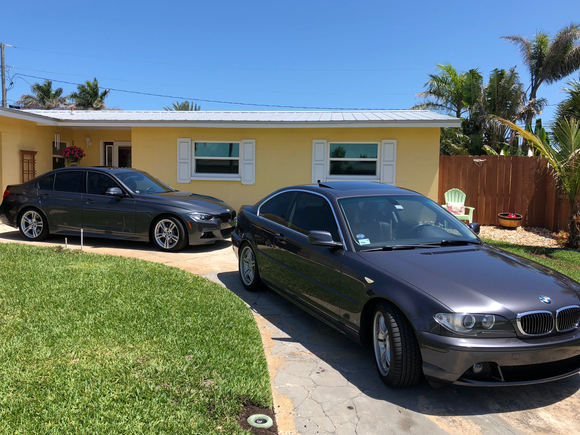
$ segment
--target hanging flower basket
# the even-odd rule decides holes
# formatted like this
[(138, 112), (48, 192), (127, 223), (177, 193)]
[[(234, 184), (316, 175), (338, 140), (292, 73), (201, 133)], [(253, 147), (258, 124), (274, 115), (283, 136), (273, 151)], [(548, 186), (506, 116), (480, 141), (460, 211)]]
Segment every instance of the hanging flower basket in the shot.
[(65, 159), (67, 166), (75, 165), (79, 163), (82, 158), (86, 156), (86, 155), (82, 148), (73, 145), (69, 147), (65, 147), (60, 155)]
[(520, 226), (523, 217), (521, 214), (511, 213), (498, 213), (498, 219), (499, 225), (506, 228), (516, 228)]

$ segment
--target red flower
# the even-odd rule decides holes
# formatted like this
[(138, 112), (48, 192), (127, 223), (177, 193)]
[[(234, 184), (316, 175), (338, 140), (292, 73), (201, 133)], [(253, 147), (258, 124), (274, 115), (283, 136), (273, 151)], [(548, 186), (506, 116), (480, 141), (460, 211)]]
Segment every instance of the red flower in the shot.
[(72, 145), (74, 146), (66, 147), (64, 148), (61, 154), (61, 156), (65, 158), (66, 159), (79, 159), (79, 160), (86, 156), (82, 148)]

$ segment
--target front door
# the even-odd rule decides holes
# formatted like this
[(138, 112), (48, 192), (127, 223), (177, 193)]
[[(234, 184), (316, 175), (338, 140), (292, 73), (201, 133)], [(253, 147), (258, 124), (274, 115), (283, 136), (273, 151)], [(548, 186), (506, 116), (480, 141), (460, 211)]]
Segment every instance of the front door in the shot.
[(123, 167), (132, 168), (132, 153), (131, 142), (124, 142), (114, 141), (112, 142), (103, 142), (102, 151), (102, 165), (110, 167)]

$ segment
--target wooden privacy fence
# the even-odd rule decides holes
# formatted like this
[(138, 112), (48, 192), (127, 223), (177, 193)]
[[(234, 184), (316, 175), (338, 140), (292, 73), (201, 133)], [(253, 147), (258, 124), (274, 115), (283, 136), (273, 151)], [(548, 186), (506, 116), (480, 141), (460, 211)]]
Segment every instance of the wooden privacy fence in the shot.
[(460, 188), (466, 195), (465, 205), (475, 207), (474, 221), (484, 225), (497, 225), (497, 214), (505, 212), (517, 213), (523, 215), (522, 226), (546, 228), (555, 231), (568, 229), (567, 220), (570, 210), (566, 196), (560, 193), (555, 180), (548, 167), (546, 160), (538, 157), (492, 156), (440, 156), (439, 173), (439, 191), (438, 200), (440, 204), (444, 204), (444, 193), (451, 188)]

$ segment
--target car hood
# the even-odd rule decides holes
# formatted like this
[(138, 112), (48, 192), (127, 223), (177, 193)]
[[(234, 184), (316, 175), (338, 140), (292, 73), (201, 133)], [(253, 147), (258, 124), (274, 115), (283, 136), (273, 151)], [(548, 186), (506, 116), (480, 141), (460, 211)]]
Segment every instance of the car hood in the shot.
[[(511, 317), (518, 313), (535, 310), (549, 310), (554, 311), (564, 306), (580, 304), (580, 284), (569, 278), (553, 270), (523, 258), (486, 245), (450, 247), (393, 251), (363, 252), (359, 254), (367, 261), (432, 296), (455, 312), (489, 313)], [(539, 296), (547, 296), (552, 300), (551, 304), (542, 303)]]
[(181, 191), (175, 191), (169, 192), (138, 195), (148, 201), (157, 201), (161, 203), (170, 204), (176, 207), (180, 207), (191, 211), (192, 210), (207, 212), (224, 212), (226, 208), (231, 211), (233, 208), (223, 201), (214, 197)]

